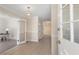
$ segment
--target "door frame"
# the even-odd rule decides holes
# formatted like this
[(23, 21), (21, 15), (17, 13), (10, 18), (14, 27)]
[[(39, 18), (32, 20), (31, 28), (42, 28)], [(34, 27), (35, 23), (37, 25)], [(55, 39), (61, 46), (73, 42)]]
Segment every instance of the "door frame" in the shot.
[[(70, 23), (69, 21), (70, 25), (70, 39), (71, 37), (70, 41), (73, 42), (74, 42), (74, 34), (73, 21), (73, 5), (72, 4), (68, 4), (70, 5)], [(62, 40), (63, 36), (63, 32), (62, 27), (63, 29), (63, 24), (64, 24), (62, 20), (63, 20), (62, 17), (63, 17), (62, 12), (63, 11), (62, 8), (63, 8), (61, 3), (59, 7), (60, 7), (60, 14), (59, 12), (60, 16), (59, 15), (60, 19), (59, 24), (60, 31), (60, 35), (59, 38), (60, 36), (59, 41), (61, 37)], [(66, 4), (65, 8), (67, 6)], [(65, 23), (67, 23), (66, 21)]]
[[(70, 9), (69, 7), (70, 13), (69, 11), (70, 15), (70, 22), (69, 20), (70, 28), (70, 41), (69, 42), (75, 43), (74, 40), (74, 21), (76, 22), (79, 21), (79, 20), (74, 20), (74, 18), (73, 14), (74, 15), (73, 9), (74, 11), (73, 4), (69, 4)], [(59, 7), (60, 8), (59, 15), (60, 15), (59, 18), (60, 16), (59, 27), (60, 31), (59, 32), (60, 36), (59, 34), (59, 39), (62, 44), (62, 40), (64, 39), (63, 36), (63, 32), (62, 27), (63, 29), (63, 23), (64, 25), (63, 21), (62, 16), (63, 18), (62, 11), (63, 11), (62, 8), (66, 7), (68, 5), (66, 5), (63, 7), (61, 3)], [(61, 49), (60, 46), (62, 47), (61, 44), (58, 44), (58, 48)], [(61, 51), (59, 49), (59, 54), (61, 54)], [(67, 23), (66, 21), (65, 23)]]
[[(27, 27), (26, 29), (27, 25), (27, 20), (26, 19), (24, 20), (19, 20), (18, 23), (19, 24), (18, 29), (19, 27), (18, 32), (18, 36), (17, 41), (17, 45), (21, 44), (26, 43), (27, 39), (26, 38)], [(24, 22), (25, 24), (25, 32), (24, 30), (25, 34), (25, 40), (21, 42), (20, 41), (20, 22)]]

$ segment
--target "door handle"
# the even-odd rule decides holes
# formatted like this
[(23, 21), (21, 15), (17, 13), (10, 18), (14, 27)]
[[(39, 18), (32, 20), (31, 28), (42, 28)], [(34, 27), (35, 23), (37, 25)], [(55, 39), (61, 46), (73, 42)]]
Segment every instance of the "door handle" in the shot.
[(60, 28), (57, 28), (57, 31), (60, 31)]
[(58, 40), (58, 44), (61, 44), (61, 42), (62, 41)]

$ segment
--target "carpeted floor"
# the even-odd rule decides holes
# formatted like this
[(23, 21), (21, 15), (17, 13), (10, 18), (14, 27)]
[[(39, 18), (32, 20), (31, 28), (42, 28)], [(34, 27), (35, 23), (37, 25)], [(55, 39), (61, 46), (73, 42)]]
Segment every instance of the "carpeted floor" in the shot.
[(37, 44), (37, 42), (31, 42), (25, 43), (21, 45), (20, 45), (13, 49), (9, 51), (2, 53), (2, 55), (50, 55), (51, 53), (51, 38), (49, 37), (45, 37), (41, 39), (40, 40)]
[(17, 45), (17, 44), (16, 40), (8, 39), (10, 40), (4, 41), (0, 41), (0, 53), (1, 53)]

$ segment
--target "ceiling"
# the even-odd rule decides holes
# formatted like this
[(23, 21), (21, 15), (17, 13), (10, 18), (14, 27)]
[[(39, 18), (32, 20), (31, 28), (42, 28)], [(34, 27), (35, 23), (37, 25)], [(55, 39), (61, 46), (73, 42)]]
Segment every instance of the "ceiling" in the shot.
[(32, 11), (31, 11), (33, 16), (38, 16), (40, 18), (38, 19), (46, 20), (50, 20), (51, 16), (51, 9), (50, 4), (33, 4), (29, 5), (25, 4), (3, 4), (1, 5), (0, 6), (1, 6), (6, 8), (14, 12), (19, 16), (21, 17), (25, 16), (27, 11), (26, 12), (26, 7), (29, 6), (31, 6)]

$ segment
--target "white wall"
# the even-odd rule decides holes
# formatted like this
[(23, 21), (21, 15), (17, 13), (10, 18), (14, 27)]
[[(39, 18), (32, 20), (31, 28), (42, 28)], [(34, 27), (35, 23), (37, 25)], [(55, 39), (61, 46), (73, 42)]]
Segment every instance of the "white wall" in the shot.
[(5, 30), (7, 26), (6, 20), (7, 21), (5, 16), (0, 15), (0, 33), (5, 31)]
[(8, 19), (8, 26), (7, 27), (9, 28), (9, 32), (12, 34), (10, 34), (11, 36), (10, 37), (12, 38), (10, 39), (15, 39), (16, 41), (17, 37), (17, 33), (19, 29), (19, 24), (18, 20), (20, 20), (16, 18), (12, 18), (12, 17)]
[(0, 12), (0, 33), (6, 32), (5, 31), (5, 29), (8, 28), (9, 30), (10, 35), (10, 39), (14, 39), (17, 40), (18, 36), (18, 32), (19, 28), (17, 27), (19, 27), (19, 23), (18, 22), (19, 18), (13, 17), (9, 15), (8, 17), (8, 14), (4, 13), (3, 14), (0, 10), (1, 14)]
[(52, 6), (51, 4), (51, 50), (52, 54), (58, 54), (58, 42), (57, 44), (58, 36), (58, 30), (57, 32), (58, 24), (58, 5), (57, 4), (53, 4)]

